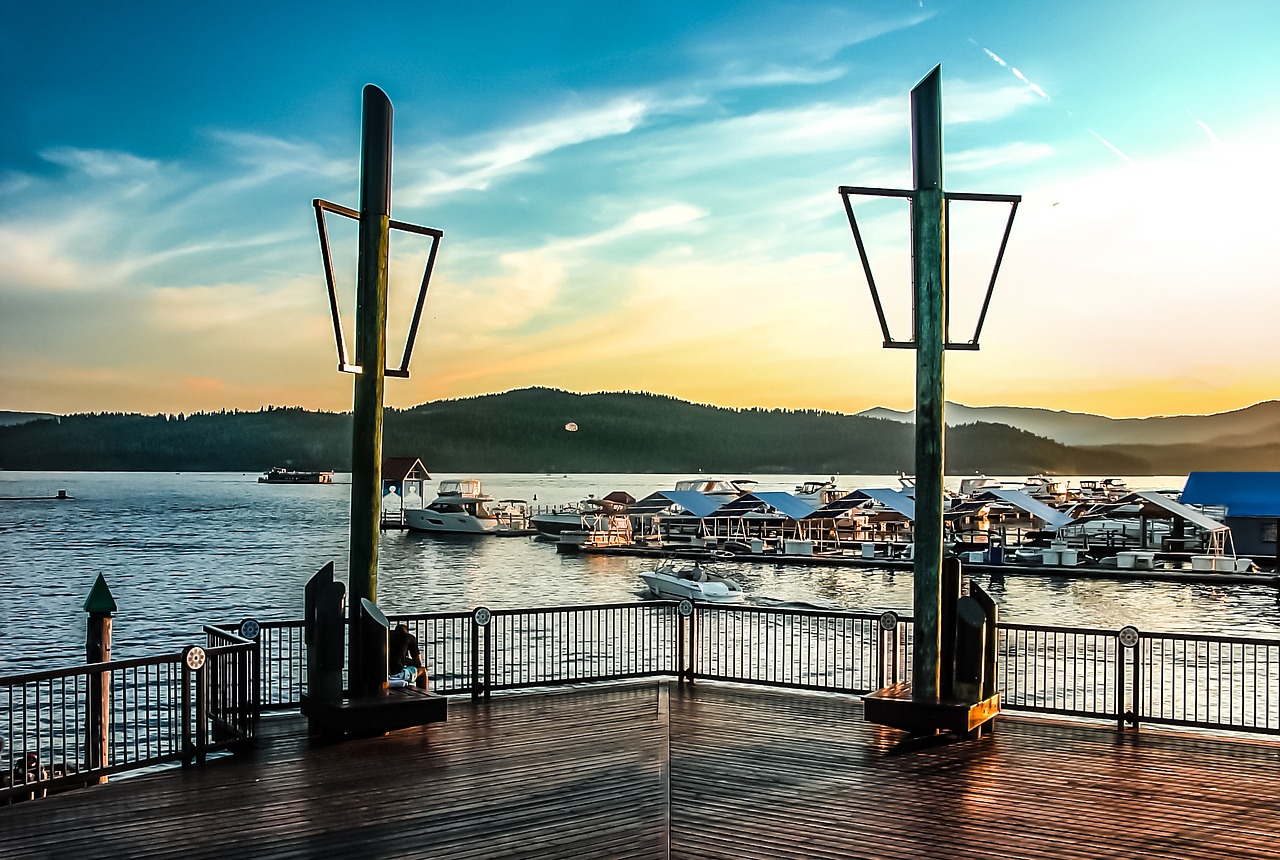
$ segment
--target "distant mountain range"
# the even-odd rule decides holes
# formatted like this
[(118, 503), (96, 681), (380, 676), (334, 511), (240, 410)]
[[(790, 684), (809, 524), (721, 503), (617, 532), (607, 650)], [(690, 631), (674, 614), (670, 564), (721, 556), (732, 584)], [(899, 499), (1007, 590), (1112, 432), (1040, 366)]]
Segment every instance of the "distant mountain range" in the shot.
[[(1218, 445), (1232, 447), (1247, 447), (1267, 440), (1280, 441), (1280, 401), (1266, 401), (1241, 409), (1217, 414), (1117, 419), (1092, 414), (1023, 407), (974, 407), (947, 401), (946, 418), (949, 426), (978, 423), (1004, 424), (1067, 445), (1080, 446), (1133, 445)], [(911, 423), (915, 413), (877, 407), (857, 414), (861, 416)]]
[[(384, 433), (385, 454), (418, 456), (436, 472), (639, 472), (755, 474), (880, 474), (914, 470), (911, 414), (881, 408), (854, 415), (808, 410), (726, 409), (640, 392), (580, 394), (545, 388), (531, 388), (387, 411)], [(1197, 470), (1270, 470), (1280, 468), (1280, 403), (1270, 402), (1219, 415), (1124, 419), (1030, 408), (948, 406), (947, 464), (949, 473), (1171, 475)], [(56, 421), (26, 413), (0, 413), (0, 466), (7, 469), (259, 471), (274, 467), (349, 469), (351, 415), (269, 407), (256, 412), (224, 412), (174, 416), (105, 414), (63, 416)]]

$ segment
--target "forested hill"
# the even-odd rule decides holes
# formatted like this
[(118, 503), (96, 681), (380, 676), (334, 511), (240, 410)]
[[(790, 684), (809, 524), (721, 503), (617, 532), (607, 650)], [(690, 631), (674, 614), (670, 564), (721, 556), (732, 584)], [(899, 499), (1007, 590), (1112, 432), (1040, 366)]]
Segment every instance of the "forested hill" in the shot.
[[(897, 422), (828, 412), (718, 408), (645, 393), (576, 394), (552, 389), (534, 388), (458, 400), (440, 401), (405, 410), (386, 411), (384, 454), (419, 456), (432, 472), (609, 472), (850, 474), (913, 471), (913, 427)], [(12, 470), (106, 470), (259, 471), (278, 465), (302, 469), (350, 469), (350, 414), (311, 412), (296, 408), (270, 408), (255, 412), (226, 412), (183, 415), (84, 414), (0, 428), (0, 466)], [(1021, 474), (1048, 471), (1071, 474), (1152, 474), (1144, 450), (1071, 448), (1004, 425), (977, 424), (951, 428), (946, 439), (949, 473)], [(1214, 466), (1194, 463), (1173, 472)], [(1193, 461), (1197, 452), (1183, 451)]]

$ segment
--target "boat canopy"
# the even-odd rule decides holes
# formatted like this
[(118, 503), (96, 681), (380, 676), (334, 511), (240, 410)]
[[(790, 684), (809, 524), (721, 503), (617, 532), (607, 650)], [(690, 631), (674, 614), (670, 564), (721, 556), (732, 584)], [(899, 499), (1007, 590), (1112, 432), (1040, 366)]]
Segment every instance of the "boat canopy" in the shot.
[(838, 519), (852, 510), (858, 509), (869, 501), (867, 497), (855, 491), (847, 494), (824, 505), (806, 516), (806, 519), (811, 520)]
[(1163, 509), (1178, 517), (1186, 520), (1204, 531), (1209, 532), (1229, 531), (1229, 527), (1199, 511), (1175, 501), (1160, 493), (1151, 491), (1135, 492), (1120, 502), (1132, 499), (1140, 499)]
[(1003, 489), (983, 490), (975, 497), (976, 501), (997, 499), (1017, 508), (1044, 522), (1048, 531), (1055, 531), (1059, 528), (1072, 522), (1073, 518), (1069, 514), (1048, 505), (1019, 490)]
[(654, 515), (665, 511), (673, 505), (677, 505), (693, 517), (704, 517), (721, 507), (722, 500), (710, 497), (696, 491), (680, 490), (665, 490), (655, 492), (631, 505), (627, 510), (628, 515)]
[(800, 520), (815, 512), (812, 506), (790, 493), (778, 491), (763, 491), (746, 494), (723, 504), (712, 513), (716, 517), (739, 517), (751, 515), (774, 515), (793, 520)]
[(1224, 506), (1229, 517), (1280, 518), (1280, 472), (1191, 472), (1179, 500), (1184, 504)]
[(872, 500), (900, 514), (909, 520), (914, 521), (915, 507), (915, 500), (905, 492), (886, 488), (858, 489), (843, 499)]

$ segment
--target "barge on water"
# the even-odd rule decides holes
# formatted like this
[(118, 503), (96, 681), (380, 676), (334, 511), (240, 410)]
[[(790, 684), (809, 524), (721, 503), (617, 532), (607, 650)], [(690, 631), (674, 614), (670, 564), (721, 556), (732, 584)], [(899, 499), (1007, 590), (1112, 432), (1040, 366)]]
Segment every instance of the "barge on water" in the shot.
[(291, 470), (276, 466), (257, 478), (259, 483), (278, 484), (333, 484), (334, 471), (299, 471)]

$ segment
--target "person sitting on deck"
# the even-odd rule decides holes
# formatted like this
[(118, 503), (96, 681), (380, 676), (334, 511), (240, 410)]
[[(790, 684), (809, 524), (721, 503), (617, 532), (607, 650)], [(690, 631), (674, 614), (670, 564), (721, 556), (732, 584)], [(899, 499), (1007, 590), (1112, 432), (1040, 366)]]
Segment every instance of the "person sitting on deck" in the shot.
[(422, 689), (427, 689), (427, 675), (422, 661), (417, 639), (409, 631), (407, 624), (399, 623), (390, 633), (388, 639), (388, 673), (391, 680), (400, 680), (406, 685), (415, 685)]

